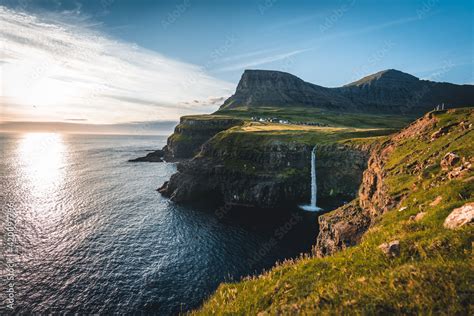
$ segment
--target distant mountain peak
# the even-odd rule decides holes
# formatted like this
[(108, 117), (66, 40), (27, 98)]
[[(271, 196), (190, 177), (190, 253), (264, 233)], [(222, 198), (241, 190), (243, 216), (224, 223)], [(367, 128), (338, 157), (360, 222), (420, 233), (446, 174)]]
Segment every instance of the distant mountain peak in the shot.
[(272, 70), (260, 70), (248, 69), (244, 71), (238, 85), (237, 90), (252, 86), (257, 87), (265, 86), (273, 84), (284, 81), (285, 82), (293, 81), (297, 81), (304, 82), (303, 80), (289, 73), (280, 71)]
[(356, 86), (360, 86), (377, 82), (415, 82), (419, 80), (419, 78), (407, 73), (394, 69), (386, 69), (373, 74), (369, 75), (349, 84), (345, 85), (345, 87)]

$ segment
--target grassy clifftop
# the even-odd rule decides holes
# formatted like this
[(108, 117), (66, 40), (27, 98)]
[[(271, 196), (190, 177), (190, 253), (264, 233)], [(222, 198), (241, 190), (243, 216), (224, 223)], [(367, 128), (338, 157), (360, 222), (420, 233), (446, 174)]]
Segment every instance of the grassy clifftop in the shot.
[(293, 107), (239, 107), (231, 109), (218, 110), (214, 115), (220, 115), (236, 117), (244, 119), (248, 119), (252, 117), (257, 117), (270, 118), (275, 117), (279, 119), (289, 120), (293, 122), (311, 122), (336, 127), (378, 128), (384, 128), (401, 129), (416, 118), (412, 116), (353, 113), (348, 113), (334, 112), (322, 109), (315, 108)]
[[(390, 134), (400, 129), (413, 119), (399, 115), (379, 115), (332, 112), (314, 108), (277, 108), (273, 107), (253, 108), (239, 108), (229, 110), (222, 110), (212, 114), (183, 116), (172, 135), (168, 138), (165, 157), (168, 161), (191, 158), (199, 152), (201, 145), (218, 133), (227, 130), (216, 139), (223, 140), (227, 138), (242, 139), (242, 146), (247, 141), (256, 141), (260, 144), (276, 141), (288, 142), (293, 141), (310, 145), (332, 142), (354, 138), (364, 138)], [(291, 124), (262, 123), (252, 121), (252, 117), (268, 119), (287, 120)], [(238, 127), (229, 129), (234, 126)]]
[[(474, 138), (473, 134), (474, 114), (472, 109), (432, 113), (426, 118), (426, 124), (414, 124), (391, 138), (383, 173), (388, 192), (398, 203), (382, 215), (377, 220), (365, 234), (358, 245), (325, 258), (307, 257), (282, 263), (263, 275), (233, 283), (222, 284), (195, 315), (299, 314), (418, 313), (472, 314), (474, 310), (473, 292), (474, 272), (472, 257), (472, 245), (474, 238), (474, 229), (472, 225), (467, 225), (455, 230), (443, 228), (443, 222), (454, 209), (474, 200), (474, 176), (472, 168), (474, 149)], [(396, 256), (390, 257), (381, 252), (380, 245), (395, 240), (399, 241), (400, 251)], [(453, 154), (456, 158), (447, 160), (446, 154)]]
[(246, 124), (229, 129), (218, 134), (210, 141), (217, 142), (222, 142), (228, 139), (233, 139), (236, 143), (245, 147), (247, 142), (254, 146), (262, 144), (280, 141), (298, 143), (309, 145), (343, 142), (352, 139), (359, 139), (360, 142), (368, 137), (367, 142), (376, 141), (374, 137), (388, 135), (395, 131), (390, 128), (363, 128), (341, 127), (323, 127), (303, 125), (282, 124), (253, 122), (247, 122)]

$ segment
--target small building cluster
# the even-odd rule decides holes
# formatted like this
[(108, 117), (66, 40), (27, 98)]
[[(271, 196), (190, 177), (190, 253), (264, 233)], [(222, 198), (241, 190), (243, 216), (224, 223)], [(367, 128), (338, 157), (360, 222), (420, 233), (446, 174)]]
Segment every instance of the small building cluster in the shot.
[(330, 125), (322, 123), (316, 122), (309, 122), (295, 121), (291, 121), (274, 117), (251, 117), (251, 120), (256, 122), (260, 122), (286, 124), (299, 125), (320, 126), (328, 126)]
[(287, 120), (280, 119), (276, 118), (272, 118), (256, 117), (252, 117), (251, 119), (252, 121), (261, 122), (276, 123), (285, 124), (289, 124), (291, 123)]

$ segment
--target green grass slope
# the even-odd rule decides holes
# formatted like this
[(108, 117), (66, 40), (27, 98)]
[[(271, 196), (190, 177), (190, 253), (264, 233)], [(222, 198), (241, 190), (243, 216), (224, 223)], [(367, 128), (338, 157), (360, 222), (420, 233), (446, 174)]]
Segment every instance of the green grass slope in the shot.
[(382, 128), (401, 129), (417, 117), (397, 115), (367, 114), (359, 113), (350, 113), (334, 112), (317, 108), (291, 107), (239, 107), (237, 108), (220, 110), (214, 113), (214, 115), (222, 115), (236, 117), (244, 119), (249, 119), (252, 117), (256, 117), (285, 119), (294, 122), (310, 122), (324, 124), (328, 126), (339, 127), (368, 128)]
[[(376, 314), (387, 313), (410, 314), (474, 314), (474, 272), (472, 246), (474, 239), (474, 227), (469, 225), (457, 230), (448, 230), (443, 227), (444, 220), (452, 210), (474, 200), (474, 176), (471, 168), (460, 176), (449, 176), (450, 170), (442, 170), (440, 163), (446, 152), (454, 152), (462, 158), (452, 169), (473, 160), (474, 146), (473, 126), (474, 116), (472, 109), (433, 113), (436, 124), (422, 134), (400, 135), (396, 148), (390, 153), (386, 166), (386, 180), (391, 195), (403, 197), (399, 206), (381, 216), (380, 220), (367, 231), (360, 244), (329, 257), (317, 258), (308, 256), (280, 264), (271, 270), (257, 277), (248, 278), (236, 283), (221, 284), (215, 293), (193, 315), (212, 315), (339, 314)], [(400, 240), (400, 256), (388, 259), (378, 247), (381, 243)], [(435, 138), (426, 137), (444, 128), (448, 127), (446, 132)], [(414, 220), (413, 216), (422, 211), (427, 214), (420, 220)]]
[(228, 129), (216, 135), (210, 142), (225, 144), (228, 141), (232, 141), (234, 146), (240, 146), (245, 147), (249, 146), (258, 147), (258, 145), (262, 145), (274, 142), (299, 143), (309, 145), (324, 144), (349, 141), (360, 142), (371, 142), (376, 140), (375, 138), (393, 133), (393, 130), (388, 128), (360, 128), (338, 127), (321, 127), (302, 125), (281, 124), (273, 123), (247, 122), (246, 124)]

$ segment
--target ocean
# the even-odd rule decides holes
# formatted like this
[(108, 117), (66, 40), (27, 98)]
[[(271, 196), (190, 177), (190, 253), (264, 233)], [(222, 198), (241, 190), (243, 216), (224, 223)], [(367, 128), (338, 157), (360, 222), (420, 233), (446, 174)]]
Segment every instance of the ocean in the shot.
[(174, 163), (131, 163), (126, 160), (145, 155), (148, 150), (160, 148), (166, 143), (166, 136), (79, 135), (38, 133), (17, 134), (1, 133), (0, 138), (0, 220), (1, 253), (0, 314), (10, 313), (151, 314), (170, 315), (196, 308), (224, 281), (234, 281), (270, 268), (277, 262), (309, 252), (317, 234), (317, 219), (315, 213), (292, 212), (284, 215), (278, 214), (253, 212), (223, 214), (210, 207), (177, 205), (162, 196), (155, 190), (177, 170)]

